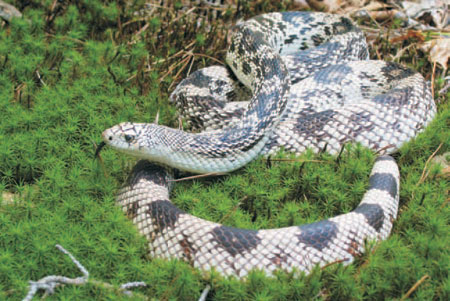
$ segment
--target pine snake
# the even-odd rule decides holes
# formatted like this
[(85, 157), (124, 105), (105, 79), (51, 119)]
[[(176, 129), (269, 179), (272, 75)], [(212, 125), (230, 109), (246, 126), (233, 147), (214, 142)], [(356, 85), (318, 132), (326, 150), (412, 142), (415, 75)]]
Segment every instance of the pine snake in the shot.
[[(364, 251), (364, 241), (385, 239), (389, 234), (396, 216), (399, 196), (399, 173), (395, 161), (389, 156), (380, 156), (374, 165), (370, 179), (370, 186), (359, 206), (352, 212), (308, 225), (258, 231), (232, 228), (200, 219), (179, 210), (169, 200), (170, 172), (161, 165), (196, 173), (229, 172), (240, 168), (258, 156), (275, 153), (282, 148), (289, 152), (300, 153), (309, 147), (317, 151), (326, 147), (328, 152), (337, 153), (347, 141), (358, 142), (367, 147), (389, 153), (394, 151), (424, 128), (434, 116), (436, 109), (429, 87), (421, 75), (396, 63), (368, 60), (368, 52), (363, 33), (346, 17), (322, 13), (298, 12), (264, 14), (240, 23), (235, 27), (227, 55), (227, 63), (240, 82), (236, 81), (233, 74), (223, 67), (213, 66), (196, 71), (180, 83), (171, 96), (181, 113), (194, 130), (204, 130), (199, 133), (190, 133), (160, 125), (124, 122), (103, 132), (104, 143), (122, 152), (157, 163), (141, 161), (136, 165), (127, 183), (118, 194), (117, 201), (149, 241), (150, 254), (156, 257), (182, 259), (205, 271), (213, 268), (224, 275), (244, 277), (253, 269), (260, 269), (271, 275), (276, 269), (309, 271), (316, 265), (322, 266), (335, 261), (350, 263), (356, 254)], [(242, 101), (241, 97), (249, 97), (249, 102)]]

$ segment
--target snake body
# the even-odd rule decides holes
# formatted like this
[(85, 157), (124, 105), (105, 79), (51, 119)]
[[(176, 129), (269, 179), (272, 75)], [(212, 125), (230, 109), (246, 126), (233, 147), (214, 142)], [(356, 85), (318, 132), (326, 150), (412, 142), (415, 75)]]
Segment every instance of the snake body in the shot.
[[(224, 67), (208, 67), (195, 72), (180, 83), (171, 96), (192, 128), (204, 130), (199, 133), (188, 133), (159, 125), (124, 122), (103, 132), (104, 142), (121, 151), (145, 159), (190, 172), (226, 172), (239, 168), (260, 155), (267, 155), (282, 149), (299, 154), (308, 148), (338, 152), (347, 141), (356, 141), (375, 150), (391, 152), (413, 137), (429, 123), (436, 111), (429, 87), (421, 75), (395, 63), (367, 60), (368, 55), (363, 33), (345, 17), (321, 13), (290, 12), (265, 14), (236, 25), (227, 56), (227, 63), (240, 82)], [(215, 269), (225, 275), (244, 276), (257, 267), (270, 275), (277, 269), (310, 271), (312, 267), (336, 261), (348, 263), (364, 249), (364, 241), (385, 239), (389, 234), (397, 212), (399, 192), (399, 174), (394, 160), (389, 155), (377, 158), (370, 179), (370, 186), (359, 206), (352, 212), (308, 225), (257, 231), (232, 228), (200, 219), (179, 210), (169, 200), (170, 172), (159, 165), (143, 161), (136, 165), (128, 182), (118, 194), (118, 202), (149, 241), (150, 253), (156, 257), (184, 259), (202, 270)], [(251, 98), (249, 102), (240, 101), (242, 96)]]
[(298, 270), (308, 272), (316, 265), (322, 266), (334, 262), (351, 263), (364, 249), (365, 241), (385, 239), (389, 235), (393, 221), (396, 217), (399, 194), (399, 173), (395, 162), (389, 155), (377, 159), (370, 178), (370, 186), (359, 206), (352, 212), (307, 225), (265, 230), (249, 230), (230, 227), (204, 220), (183, 212), (169, 201), (170, 174), (163, 168), (142, 160), (136, 165), (128, 182), (118, 193), (117, 201), (143, 235), (149, 240), (150, 256), (170, 259), (175, 258), (187, 261), (197, 268), (207, 271), (213, 268), (218, 272), (226, 276), (232, 275), (244, 278), (252, 269), (260, 269), (271, 275), (275, 270), (282, 269), (288, 271)]

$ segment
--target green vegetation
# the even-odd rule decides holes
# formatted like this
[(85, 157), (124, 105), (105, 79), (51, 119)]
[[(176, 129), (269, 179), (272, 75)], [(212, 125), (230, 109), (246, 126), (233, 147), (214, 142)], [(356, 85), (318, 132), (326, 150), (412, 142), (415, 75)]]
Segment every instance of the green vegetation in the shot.
[[(437, 94), (443, 83), (443, 72), (437, 66), (433, 85), (439, 112), (435, 120), (418, 138), (406, 145), (395, 155), (401, 171), (401, 195), (399, 215), (390, 238), (372, 249), (350, 266), (332, 265), (322, 270), (317, 268), (310, 276), (280, 273), (272, 279), (255, 270), (247, 280), (225, 279), (214, 273), (206, 276), (182, 262), (153, 259), (146, 254), (146, 242), (114, 203), (115, 194), (136, 160), (109, 149), (102, 152), (102, 162), (94, 159), (94, 151), (103, 130), (122, 121), (151, 122), (159, 110), (161, 123), (177, 127), (177, 118), (173, 107), (168, 105), (168, 96), (178, 81), (186, 76), (187, 72), (223, 60), (226, 47), (226, 22), (268, 11), (288, 9), (261, 1), (253, 7), (246, 2), (236, 11), (228, 10), (219, 21), (211, 22), (211, 30), (204, 23), (197, 29), (197, 21), (180, 11), (179, 3), (169, 10), (157, 10), (148, 22), (132, 13), (142, 6), (131, 1), (78, 1), (68, 4), (47, 1), (29, 1), (27, 8), (11, 1), (24, 15), (25, 19), (14, 19), (0, 27), (0, 185), (3, 197), (0, 207), (0, 299), (19, 300), (26, 295), (29, 280), (37, 280), (48, 275), (81, 276), (69, 259), (54, 247), (58, 243), (72, 253), (89, 271), (92, 278), (116, 285), (131, 281), (145, 281), (149, 287), (133, 290), (154, 299), (197, 299), (208, 283), (212, 288), (208, 298), (216, 300), (357, 299), (401, 299), (422, 277), (428, 276), (411, 291), (410, 297), (419, 300), (450, 300), (449, 264), (450, 260), (448, 186), (448, 177), (439, 166), (428, 160), (439, 147), (436, 156), (448, 152), (450, 144), (450, 118), (449, 95)], [(174, 202), (194, 215), (233, 226), (252, 228), (280, 227), (314, 221), (352, 210), (358, 203), (368, 184), (367, 178), (376, 155), (358, 146), (349, 146), (339, 159), (328, 155), (308, 153), (292, 161), (258, 160), (229, 176), (182, 182), (174, 191)], [(58, 287), (49, 300), (130, 299), (117, 291), (91, 285)], [(429, 80), (432, 76), (432, 66), (416, 47), (409, 47), (398, 60), (421, 72)], [(387, 38), (380, 33), (377, 52), (383, 57), (388, 53), (394, 54), (411, 41), (389, 46)]]

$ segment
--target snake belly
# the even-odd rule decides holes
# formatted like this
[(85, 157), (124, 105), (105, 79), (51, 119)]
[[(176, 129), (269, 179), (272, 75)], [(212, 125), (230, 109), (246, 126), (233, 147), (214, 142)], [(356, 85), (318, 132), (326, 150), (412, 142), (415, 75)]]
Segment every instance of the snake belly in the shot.
[(381, 156), (376, 161), (371, 174), (369, 188), (358, 207), (352, 212), (307, 225), (265, 230), (252, 230), (238, 229), (199, 219), (180, 210), (169, 201), (171, 172), (160, 164), (195, 172), (217, 172), (237, 169), (260, 155), (269, 155), (281, 149), (298, 154), (309, 148), (317, 151), (325, 148), (332, 153), (338, 152), (346, 142), (353, 141), (377, 151), (393, 152), (423, 129), (431, 120), (437, 111), (428, 85), (420, 74), (395, 63), (368, 60), (367, 46), (362, 33), (345, 17), (321, 13), (297, 12), (264, 14), (237, 25), (227, 57), (232, 73), (227, 68), (214, 66), (196, 71), (180, 83), (172, 94), (171, 99), (192, 128), (202, 133), (188, 133), (153, 124), (122, 123), (102, 133), (105, 143), (123, 152), (154, 162), (140, 161), (135, 167), (128, 181), (118, 194), (117, 201), (143, 235), (148, 239), (150, 254), (155, 257), (181, 259), (204, 271), (214, 269), (224, 275), (244, 277), (253, 269), (260, 269), (271, 275), (277, 268), (289, 271), (296, 269), (307, 273), (316, 265), (322, 266), (334, 262), (351, 263), (356, 255), (364, 251), (365, 240), (386, 240), (396, 217), (399, 195), (399, 173), (395, 161), (389, 156)]

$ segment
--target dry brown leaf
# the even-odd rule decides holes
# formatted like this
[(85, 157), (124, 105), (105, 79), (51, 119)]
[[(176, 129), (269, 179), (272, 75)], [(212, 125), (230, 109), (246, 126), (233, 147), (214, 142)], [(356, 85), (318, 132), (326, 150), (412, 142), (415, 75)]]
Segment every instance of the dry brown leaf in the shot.
[(340, 8), (342, 4), (342, 0), (306, 0), (310, 7), (314, 8), (316, 10), (322, 11), (333, 12)]
[(399, 43), (409, 39), (414, 38), (420, 42), (424, 42), (425, 38), (425, 37), (421, 31), (409, 30), (408, 29), (407, 33), (399, 36), (397, 36), (391, 39), (390, 42), (393, 44)]
[(450, 161), (446, 160), (448, 159), (446, 158), (450, 156), (450, 152), (447, 152), (443, 154), (438, 156), (437, 156), (432, 160), (434, 164), (440, 164), (442, 167), (442, 169), (439, 175), (445, 178), (446, 178), (450, 177)]
[(405, 14), (410, 18), (417, 20), (422, 19), (427, 24), (434, 23), (434, 26), (438, 28), (442, 28), (446, 25), (448, 16), (447, 5), (449, 4), (444, 0), (421, 0), (416, 2), (406, 1), (402, 1), (401, 4), (404, 9)]
[(28, 199), (32, 198), (35, 195), (39, 192), (39, 189), (37, 185), (29, 185), (31, 186), (26, 186), (22, 192), (18, 192), (14, 193), (9, 191), (2, 191), (0, 197), (0, 206), (7, 205), (15, 205), (21, 202), (21, 200)]
[(442, 171), (443, 176), (446, 177), (450, 176), (450, 167), (446, 167), (448, 168), (444, 168)]
[(12, 204), (16, 201), (18, 197), (13, 193), (9, 192), (2, 192), (2, 199), (1, 204), (4, 205), (8, 204)]
[(430, 58), (430, 59), (433, 63), (435, 62), (442, 66), (446, 71), (448, 67), (448, 62), (450, 55), (450, 39), (441, 38), (425, 42), (421, 47), (421, 49), (427, 52), (429, 52)]
[(294, 0), (293, 2), (295, 9), (301, 10), (310, 9), (310, 7), (306, 1), (307, 0)]
[(0, 0), (0, 18), (2, 18), (6, 20), (7, 21), (11, 21), (12, 18), (17, 17), (19, 18), (23, 16), (22, 15), (20, 11), (10, 4), (6, 3), (5, 2)]

